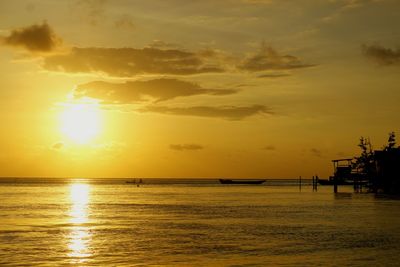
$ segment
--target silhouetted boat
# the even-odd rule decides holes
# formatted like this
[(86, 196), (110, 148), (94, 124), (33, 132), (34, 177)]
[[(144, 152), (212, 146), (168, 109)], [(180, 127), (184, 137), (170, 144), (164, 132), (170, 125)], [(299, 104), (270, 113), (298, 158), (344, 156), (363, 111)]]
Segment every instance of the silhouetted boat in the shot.
[(219, 179), (220, 183), (223, 184), (261, 184), (265, 182), (267, 180), (263, 179), (252, 180), (248, 179), (234, 179), (236, 180), (228, 179)]

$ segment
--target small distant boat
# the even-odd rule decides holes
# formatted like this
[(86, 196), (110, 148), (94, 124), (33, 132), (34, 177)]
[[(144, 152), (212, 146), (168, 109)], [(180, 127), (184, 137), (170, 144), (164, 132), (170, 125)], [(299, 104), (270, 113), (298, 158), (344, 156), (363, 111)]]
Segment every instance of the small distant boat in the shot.
[(220, 183), (223, 184), (261, 184), (265, 182), (267, 180), (263, 179), (258, 179), (254, 180), (246, 179), (219, 179)]

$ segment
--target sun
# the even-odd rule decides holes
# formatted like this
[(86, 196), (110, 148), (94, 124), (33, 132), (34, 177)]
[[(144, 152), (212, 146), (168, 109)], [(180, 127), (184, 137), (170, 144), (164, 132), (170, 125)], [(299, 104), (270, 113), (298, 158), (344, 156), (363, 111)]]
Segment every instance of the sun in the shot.
[(98, 105), (90, 103), (76, 103), (74, 104), (68, 104), (65, 108), (61, 115), (61, 129), (62, 133), (72, 140), (78, 143), (87, 143), (93, 139), (99, 134), (100, 130), (100, 113)]

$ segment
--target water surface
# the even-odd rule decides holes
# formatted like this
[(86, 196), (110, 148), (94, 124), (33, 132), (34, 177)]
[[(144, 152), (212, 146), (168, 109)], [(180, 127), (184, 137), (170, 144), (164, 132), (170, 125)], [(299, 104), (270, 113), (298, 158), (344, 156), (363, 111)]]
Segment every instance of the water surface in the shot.
[(398, 255), (400, 251), (400, 200), (387, 197), (377, 197), (372, 194), (354, 194), (350, 187), (339, 187), (341, 193), (334, 195), (331, 187), (319, 187), (318, 192), (312, 192), (311, 186), (303, 186), (300, 193), (298, 187), (289, 183), (269, 183), (259, 186), (233, 185), (220, 185), (214, 180), (162, 180), (146, 180), (138, 187), (134, 184), (126, 184), (124, 180), (108, 180), (68, 179), (59, 180), (3, 179), (0, 183), (0, 265), (7, 266), (208, 266), (398, 266)]

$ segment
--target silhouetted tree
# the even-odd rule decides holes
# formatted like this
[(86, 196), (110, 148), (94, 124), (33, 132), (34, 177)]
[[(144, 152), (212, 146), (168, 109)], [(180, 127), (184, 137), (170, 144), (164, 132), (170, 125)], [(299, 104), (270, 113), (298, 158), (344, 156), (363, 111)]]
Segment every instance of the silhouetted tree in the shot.
[(390, 131), (389, 136), (387, 144), (383, 149), (383, 150), (387, 151), (395, 148), (396, 147), (396, 143), (395, 132), (391, 132)]
[(358, 146), (360, 147), (362, 151), (360, 156), (359, 157), (355, 157), (355, 163), (353, 164), (353, 168), (357, 169), (358, 172), (370, 177), (374, 176), (375, 172), (375, 163), (373, 149), (372, 151), (372, 146), (370, 140), (363, 137), (360, 137), (360, 142)]

